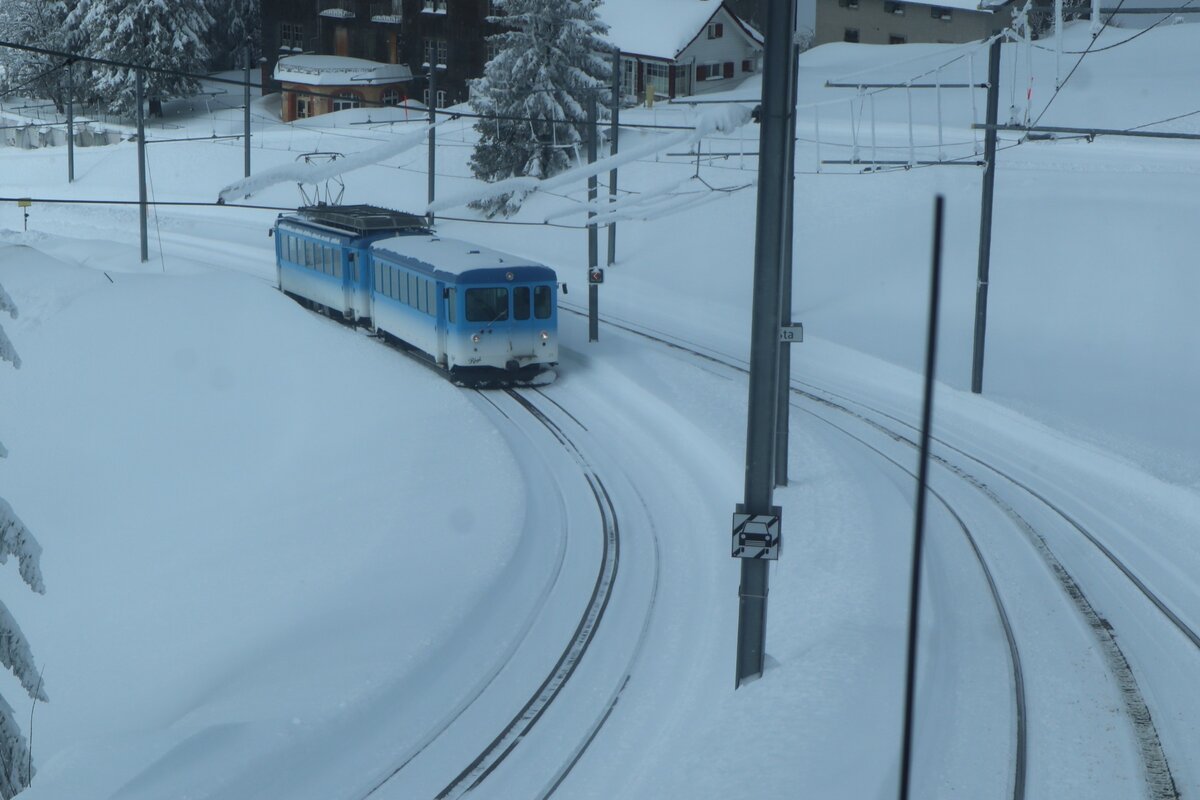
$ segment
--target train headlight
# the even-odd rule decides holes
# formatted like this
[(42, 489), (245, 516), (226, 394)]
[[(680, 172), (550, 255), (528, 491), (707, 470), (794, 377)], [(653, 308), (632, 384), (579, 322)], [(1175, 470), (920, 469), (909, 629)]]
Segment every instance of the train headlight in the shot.
[(471, 338), (472, 342), (477, 344), (479, 343), (481, 339), (480, 335), (478, 333), (474, 334), (473, 334)]
[(540, 334), (540, 339), (544, 342), (549, 340), (550, 336), (549, 332), (543, 330)]

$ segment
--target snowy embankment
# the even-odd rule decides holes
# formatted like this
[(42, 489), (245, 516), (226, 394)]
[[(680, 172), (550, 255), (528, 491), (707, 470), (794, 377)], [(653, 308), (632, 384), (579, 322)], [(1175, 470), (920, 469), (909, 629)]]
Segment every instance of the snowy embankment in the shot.
[[(498, 636), (471, 625), (522, 540), (523, 459), (456, 390), (365, 338), (302, 311), (272, 291), (271, 211), (160, 208), (151, 218), (151, 263), (138, 264), (134, 208), (34, 204), (27, 235), (17, 208), (1, 208), (0, 280), (22, 311), (6, 328), (25, 361), (21, 371), (0, 370), (4, 495), (43, 542), (47, 596), (33, 596), (0, 570), (0, 588), (44, 665), (51, 703), (35, 708), (37, 778), (29, 798), (159, 797), (278, 781), (325, 780), (363, 754), (388, 758), (376, 735), (409, 722), (396, 708), (408, 697), (451, 698), (459, 667), (451, 637)], [(933, 194), (947, 195), (949, 223), (937, 423), (951, 440), (1042, 477), (1118, 524), (1121, 545), (1194, 613), (1200, 438), (1190, 401), (1200, 395), (1194, 308), (1200, 289), (1194, 265), (1197, 157), (1186, 146), (1116, 140), (1025, 143), (999, 155), (984, 397), (968, 394), (980, 172), (965, 166), (865, 173), (816, 166), (852, 152), (851, 106), (861, 148), (870, 140), (866, 102), (823, 82), (868, 70), (870, 77), (902, 82), (962, 53), (963, 47), (829, 45), (803, 56), (801, 106), (843, 97), (817, 113), (802, 107), (797, 165), (796, 310), (809, 339), (793, 351), (795, 377), (911, 418), (917, 409)], [(701, 363), (680, 367), (602, 330), (602, 345), (588, 345), (569, 318), (560, 390), (605, 439), (656, 506), (666, 568), (651, 650), (596, 750), (614, 759), (580, 763), (573, 791), (594, 796), (789, 796), (801, 785), (826, 798), (891, 794), (896, 703), (909, 483), (831, 435), (795, 425), (791, 488), (782, 493), (789, 545), (773, 576), (768, 680), (731, 692), (736, 569), (726, 553), (728, 514), (741, 496), (742, 383)], [(756, 159), (742, 154), (701, 160), (652, 152), (656, 132), (624, 136), (621, 148), (645, 156), (621, 167), (621, 190), (712, 201), (677, 216), (619, 225), (617, 262), (600, 291), (600, 311), (738, 357), (747, 351)], [(1197, 26), (1172, 26), (1086, 58), (1041, 123), (1127, 128), (1193, 111)], [(136, 199), (134, 146), (76, 150), (78, 183), (66, 185), (65, 152), (0, 150), (9, 189), (15, 196)], [(423, 127), (424, 119), (383, 126), (364, 109), (281, 126), (269, 100), (255, 103), (255, 175), (314, 150), (360, 153)], [(459, 207), (441, 212), (440, 231), (550, 263), (571, 286), (571, 304), (583, 288), (587, 238), (580, 228), (483, 225)], [(152, 198), (206, 202), (241, 175), (241, 144), (196, 142), (149, 147)], [(346, 200), (418, 211), (426, 205), (425, 149), (417, 147), (346, 175)], [(1032, 62), (1034, 117), (1052, 94), (1054, 51), (1005, 49), (1003, 105), (1021, 102)], [(463, 122), (438, 129), (438, 197), (456, 198), (477, 187), (467, 168), (474, 132)], [(516, 222), (582, 224), (587, 190), (582, 184), (531, 196)], [(908, 158), (907, 98), (897, 91), (874, 99), (882, 158)], [(956, 156), (973, 151), (970, 98), (944, 94), (945, 144)], [(190, 114), (181, 106), (172, 122), (199, 136), (237, 131), (241, 113)], [(937, 149), (936, 99), (914, 96), (917, 144), (925, 155)], [(754, 153), (757, 126), (705, 139), (704, 151)], [(680, 124), (696, 118), (685, 105), (627, 111), (626, 122)], [(256, 186), (252, 203), (288, 207), (298, 202), (294, 186)], [(1069, 28), (1068, 50), (1086, 46), (1086, 25)], [(1097, 44), (1117, 44), (1131, 33), (1110, 28)], [(1197, 116), (1164, 127), (1197, 132)]]

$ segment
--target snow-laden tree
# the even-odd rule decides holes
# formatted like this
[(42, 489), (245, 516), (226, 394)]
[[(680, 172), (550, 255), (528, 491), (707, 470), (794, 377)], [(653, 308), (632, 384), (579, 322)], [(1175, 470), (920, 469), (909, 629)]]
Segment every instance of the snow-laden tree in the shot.
[[(214, 22), (205, 0), (80, 0), (68, 17), (68, 26), (76, 30), (84, 53), (91, 57), (195, 74), (203, 73), (207, 69), (210, 56), (205, 38)], [(90, 94), (105, 103), (113, 113), (129, 114), (136, 109), (136, 70), (128, 68), (92, 65), (88, 83)], [(200, 89), (198, 80), (180, 75), (146, 71), (144, 75), (146, 97), (150, 99), (152, 113), (163, 98), (195, 95)]]
[[(0, 40), (63, 52), (70, 52), (72, 41), (66, 22), (73, 3), (66, 0), (4, 0), (0, 5)], [(0, 50), (0, 69), (3, 73), (2, 85), (5, 91), (24, 96), (52, 100), (61, 112), (65, 106), (66, 90), (65, 64), (67, 59), (5, 48)]]
[[(0, 798), (7, 800), (29, 785), (33, 772), (28, 746), (8, 702), (0, 695)], [(39, 564), (41, 552), (40, 545), (4, 499), (0, 497), (0, 564), (7, 563), (9, 556), (16, 556), (22, 580), (35, 592), (44, 594), (44, 586)], [(14, 674), (32, 699), (47, 701), (29, 644), (19, 626), (6, 607), (0, 601), (0, 663)], [(21, 362), (10, 340), (0, 325), (0, 361), (6, 361), (19, 368)], [(17, 315), (16, 306), (0, 285), (0, 313), (8, 312), (14, 319)], [(0, 443), (0, 459), (8, 454)]]
[[(516, 176), (548, 177), (569, 168), (586, 136), (587, 98), (594, 95), (601, 112), (610, 99), (611, 46), (602, 39), (608, 27), (596, 17), (601, 0), (504, 0), (501, 21), (508, 29), (489, 38), (497, 47), (497, 55), (486, 65), (484, 75), (472, 82), (472, 108), (484, 117), (475, 124), (480, 137), (470, 163), (475, 176), (489, 182)], [(517, 211), (525, 195), (511, 194), (476, 204), (490, 216)]]
[(247, 56), (252, 59), (257, 58), (261, 44), (261, 23), (260, 0), (208, 0), (208, 7), (212, 15), (220, 24), (212, 26), (208, 39), (212, 68), (217, 69), (244, 68)]

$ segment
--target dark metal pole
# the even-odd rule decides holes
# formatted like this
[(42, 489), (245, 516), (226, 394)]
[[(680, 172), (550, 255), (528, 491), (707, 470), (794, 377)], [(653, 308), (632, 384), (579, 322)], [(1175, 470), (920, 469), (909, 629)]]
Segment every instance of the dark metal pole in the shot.
[[(589, 342), (598, 341), (598, 283), (590, 278), (593, 272), (598, 266), (598, 232), (596, 224), (589, 222), (588, 227), (589, 310)], [(588, 122), (588, 139), (587, 150), (588, 164), (593, 163), (597, 160), (598, 114), (595, 94), (590, 94), (587, 108)], [(598, 193), (597, 177), (593, 175), (588, 178), (588, 194), (589, 206), (593, 209)], [(594, 210), (588, 210), (589, 220), (595, 216)]]
[(250, 51), (247, 45), (244, 74), (245, 81), (244, 86), (244, 177), (249, 177), (251, 173), (251, 132), (250, 128), (251, 118), (250, 106), (251, 94), (250, 72), (251, 68)]
[(985, 136), (985, 168), (982, 191), (976, 304), (971, 385), (971, 392), (978, 394), (982, 391), (992, 226), (993, 198), (997, 137), (995, 128), (998, 112), (1001, 47), (1001, 40), (997, 39), (990, 45), (988, 73), (988, 89), (986, 115), (987, 130)]
[(68, 164), (68, 182), (73, 182), (75, 177), (74, 162), (74, 123), (73, 100), (73, 61), (68, 61), (67, 66), (67, 142)]
[[(428, 161), (427, 198), (430, 206), (435, 200), (436, 139), (436, 113), (437, 101), (436, 78), (436, 46), (430, 56), (430, 61), (428, 83), (429, 98), (428, 107), (428, 119), (430, 127), (428, 138)], [(435, 220), (434, 212), (430, 209), (427, 213), (427, 224), (433, 227)]]
[[(744, 507), (745, 514), (778, 516), (772, 505), (775, 427), (778, 404), (782, 254), (782, 212), (787, 185), (785, 169), (789, 116), (795, 112), (794, 104), (789, 109), (792, 42), (795, 17), (795, 0), (767, 0), (767, 14), (762, 99), (752, 319)], [(768, 580), (768, 560), (760, 558), (742, 558), (735, 685), (762, 675), (764, 665)]]
[[(795, 185), (795, 149), (797, 116), (794, 112), (790, 115), (785, 166), (787, 185), (784, 197), (783, 240), (783, 272), (781, 294), (781, 323), (790, 323), (792, 314), (794, 201)], [(780, 374), (775, 453), (775, 485), (781, 487), (788, 485), (788, 464), (790, 429), (790, 398), (791, 346), (780, 346)], [(798, 67), (798, 50), (793, 37), (791, 71), (791, 109), (795, 108), (797, 97)]]
[(144, 81), (143, 72), (139, 68), (136, 72), (136, 102), (137, 136), (138, 144), (137, 149), (139, 186), (140, 257), (142, 262), (148, 262), (148, 242), (147, 219), (148, 212), (147, 199), (144, 112)]
[[(616, 156), (618, 152), (618, 134), (620, 102), (620, 52), (617, 48), (613, 53), (612, 80), (611, 86), (612, 98), (610, 129), (610, 155)], [(616, 256), (616, 221), (608, 223), (607, 266), (613, 266)], [(609, 189), (610, 203), (617, 201), (618, 171), (615, 167), (610, 171), (609, 180)]]
[(908, 800), (910, 791), (912, 744), (914, 733), (914, 708), (921, 576), (928, 474), (930, 434), (936, 361), (941, 265), (944, 198), (939, 195), (935, 202), (935, 213), (931, 278), (920, 449), (914, 521), (914, 534), (911, 567), (906, 676), (905, 710), (899, 795), (900, 800)]

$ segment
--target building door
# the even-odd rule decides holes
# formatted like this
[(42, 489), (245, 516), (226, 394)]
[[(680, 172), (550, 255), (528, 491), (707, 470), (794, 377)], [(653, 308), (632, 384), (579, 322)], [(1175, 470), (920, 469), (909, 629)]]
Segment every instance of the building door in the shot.
[(296, 103), (296, 118), (299, 119), (307, 118), (312, 116), (312, 98), (306, 97), (298, 97)]
[(335, 30), (334, 55), (346, 57), (350, 55), (349, 48), (349, 30), (344, 26), (338, 26)]
[(391, 31), (387, 33), (387, 43), (388, 63), (395, 64), (399, 63), (398, 60), (398, 50), (397, 35), (395, 31)]

